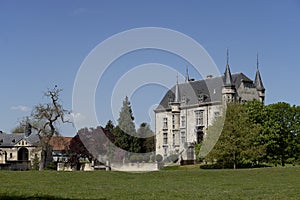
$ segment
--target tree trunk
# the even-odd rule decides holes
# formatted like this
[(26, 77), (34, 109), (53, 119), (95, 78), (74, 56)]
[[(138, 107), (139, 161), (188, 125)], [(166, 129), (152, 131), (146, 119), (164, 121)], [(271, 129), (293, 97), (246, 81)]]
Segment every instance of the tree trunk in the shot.
[(46, 151), (43, 149), (42, 148), (41, 157), (39, 168), (40, 172), (42, 169), (43, 171), (46, 166), (47, 156), (47, 151)]
[(281, 164), (283, 168), (285, 165), (285, 159), (283, 154), (281, 157)]
[(234, 161), (233, 165), (233, 169), (236, 169), (236, 156), (234, 151), (233, 153), (233, 163)]

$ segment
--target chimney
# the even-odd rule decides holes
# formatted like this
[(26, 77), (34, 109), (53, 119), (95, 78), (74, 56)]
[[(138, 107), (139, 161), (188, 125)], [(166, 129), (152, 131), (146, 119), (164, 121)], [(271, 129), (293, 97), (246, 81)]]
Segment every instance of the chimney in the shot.
[(25, 129), (25, 136), (28, 137), (31, 135), (32, 131), (32, 127), (30, 123), (27, 123)]

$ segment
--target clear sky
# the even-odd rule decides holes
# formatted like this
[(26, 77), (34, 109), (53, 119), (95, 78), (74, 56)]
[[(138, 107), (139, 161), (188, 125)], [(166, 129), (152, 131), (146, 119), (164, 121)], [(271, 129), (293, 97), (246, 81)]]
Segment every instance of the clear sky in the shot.
[[(63, 104), (67, 109), (72, 110), (72, 94), (74, 81), (81, 64), (88, 54), (101, 42), (113, 35), (126, 30), (141, 27), (161, 27), (175, 30), (185, 34), (194, 39), (206, 49), (222, 73), (224, 72), (226, 63), (226, 48), (230, 49), (230, 64), (232, 72), (242, 72), (253, 79), (255, 75), (256, 65), (256, 53), (259, 52), (260, 62), (260, 70), (266, 90), (266, 104), (282, 101), (298, 105), (300, 97), (298, 80), (300, 72), (300, 0), (282, 0), (216, 1), (112, 1), (29, 1), (0, 0), (0, 64), (1, 80), (0, 129), (8, 133), (24, 116), (29, 115), (33, 106), (44, 100), (42, 96), (44, 91), (56, 85), (63, 88), (62, 99)], [(109, 119), (115, 120), (110, 112), (110, 106), (111, 90), (120, 77), (134, 66), (145, 63), (154, 62), (167, 64), (184, 75), (186, 62), (165, 53), (151, 50), (147, 52), (138, 52), (133, 55), (129, 54), (125, 60), (119, 59), (106, 73), (106, 77), (99, 83), (98, 88), (102, 90), (96, 94), (96, 110), (101, 126)], [(131, 98), (133, 111), (137, 125), (144, 121), (149, 122), (148, 111), (161, 100), (166, 88), (150, 85), (139, 88)], [(75, 135), (76, 130), (69, 125), (60, 127), (63, 135)], [(193, 70), (190, 65), (190, 76), (201, 79)]]

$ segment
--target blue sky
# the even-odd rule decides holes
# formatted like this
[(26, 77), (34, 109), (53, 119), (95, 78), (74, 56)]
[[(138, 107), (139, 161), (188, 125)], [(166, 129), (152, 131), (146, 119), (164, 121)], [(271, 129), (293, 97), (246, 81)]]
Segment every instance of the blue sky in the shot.
[[(1, 80), (0, 129), (8, 133), (24, 116), (29, 115), (32, 107), (40, 102), (45, 101), (42, 97), (44, 91), (56, 85), (63, 88), (62, 103), (68, 109), (72, 110), (72, 94), (74, 81), (81, 64), (88, 54), (101, 42), (113, 35), (130, 29), (142, 27), (161, 27), (175, 30), (183, 33), (194, 39), (206, 49), (222, 73), (225, 69), (226, 59), (226, 48), (230, 49), (230, 64), (232, 72), (242, 72), (251, 78), (255, 77), (256, 63), (256, 52), (259, 52), (261, 73), (266, 90), (266, 104), (282, 101), (298, 105), (300, 97), (298, 82), (300, 71), (300, 1), (295, 0), (279, 1), (264, 0), (242, 1), (110, 1), (10, 1), (0, 0), (0, 64)], [(183, 60), (164, 52), (152, 51), (129, 54), (124, 60), (120, 59), (106, 72), (106, 76), (98, 85), (99, 90), (96, 94), (96, 106), (98, 118), (101, 124), (105, 126), (106, 121), (113, 118), (110, 112), (110, 107), (111, 90), (118, 79), (135, 65), (151, 62), (167, 64), (184, 75), (187, 63)], [(132, 106), (137, 125), (144, 121), (149, 122), (148, 111), (152, 105), (159, 102), (166, 89), (155, 85), (141, 87), (131, 98)], [(71, 125), (61, 126), (62, 135), (73, 135), (77, 132)], [(190, 76), (200, 79), (199, 75), (190, 67)]]

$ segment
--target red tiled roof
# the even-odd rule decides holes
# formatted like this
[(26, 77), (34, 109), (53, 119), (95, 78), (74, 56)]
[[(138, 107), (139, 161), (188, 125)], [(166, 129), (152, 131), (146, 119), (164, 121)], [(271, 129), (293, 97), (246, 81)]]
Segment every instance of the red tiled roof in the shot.
[(58, 151), (67, 150), (69, 146), (70, 142), (72, 139), (72, 137), (66, 137), (54, 136), (56, 137), (52, 137), (50, 141), (50, 145), (52, 146), (53, 150), (54, 151)]

